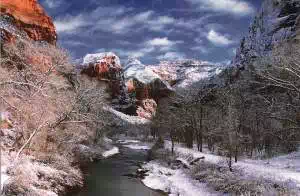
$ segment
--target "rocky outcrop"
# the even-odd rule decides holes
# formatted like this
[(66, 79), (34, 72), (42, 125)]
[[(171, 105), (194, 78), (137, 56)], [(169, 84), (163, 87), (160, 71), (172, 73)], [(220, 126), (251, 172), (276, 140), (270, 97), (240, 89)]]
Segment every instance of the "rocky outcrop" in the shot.
[(235, 58), (234, 63), (237, 67), (247, 69), (247, 65), (251, 64), (252, 61), (258, 58), (263, 56), (270, 55), (275, 45), (285, 41), (289, 41), (293, 42), (300, 39), (300, 0), (265, 0), (263, 4), (261, 9), (250, 26), (248, 35), (242, 39)]
[(38, 41), (45, 41), (52, 44), (56, 44), (57, 36), (54, 25), (50, 17), (46, 14), (44, 10), (40, 5), (37, 0), (1, 0), (0, 7), (1, 10), (0, 15), (0, 26), (1, 40), (6, 41), (11, 41), (11, 36), (18, 37), (28, 37), (33, 40)]
[(155, 115), (157, 107), (157, 103), (152, 99), (144, 99), (146, 100), (141, 100), (137, 109), (137, 112), (138, 116), (145, 118), (145, 119), (149, 119), (149, 120)]
[(150, 120), (155, 113), (157, 106), (157, 101), (161, 98), (169, 95), (172, 91), (172, 89), (168, 83), (160, 78), (160, 76), (153, 72), (153, 71), (136, 59), (129, 59), (125, 66), (122, 68), (119, 57), (110, 52), (110, 53), (89, 54), (84, 57), (82, 64), (78, 67), (81, 73), (96, 78), (100, 81), (108, 82), (111, 93), (112, 103), (114, 108), (127, 114), (136, 115)]
[(153, 99), (157, 101), (161, 98), (169, 95), (173, 90), (169, 84), (165, 81), (157, 74), (151, 70), (148, 66), (146, 66), (136, 59), (129, 59), (126, 64), (125, 68), (124, 69), (124, 74), (129, 93), (133, 94), (134, 97), (138, 100)]
[(110, 51), (109, 53), (88, 54), (83, 58), (83, 62), (78, 68), (82, 74), (85, 74), (91, 77), (95, 77), (100, 81), (106, 82), (111, 93), (112, 102), (115, 107), (114, 108), (129, 114), (135, 114), (135, 107), (132, 101), (128, 95), (123, 72), (119, 57)]

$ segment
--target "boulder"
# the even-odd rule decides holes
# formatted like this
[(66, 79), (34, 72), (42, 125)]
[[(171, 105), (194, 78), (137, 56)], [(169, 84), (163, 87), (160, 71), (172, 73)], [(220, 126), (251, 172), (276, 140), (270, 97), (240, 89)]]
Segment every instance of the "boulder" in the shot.
[[(8, 38), (7, 33), (12, 34), (9, 36), (26, 36), (33, 40), (38, 41), (45, 41), (52, 44), (56, 44), (57, 39), (57, 35), (55, 29), (52, 19), (46, 14), (44, 10), (38, 2), (37, 0), (1, 0), (0, 7), (1, 10), (0, 15), (0, 29), (4, 29)], [(1, 38), (4, 31), (1, 30)]]

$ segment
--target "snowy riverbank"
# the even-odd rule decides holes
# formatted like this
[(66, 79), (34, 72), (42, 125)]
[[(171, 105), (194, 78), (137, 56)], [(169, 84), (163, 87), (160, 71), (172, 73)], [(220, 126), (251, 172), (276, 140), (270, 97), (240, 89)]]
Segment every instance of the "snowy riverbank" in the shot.
[[(198, 152), (196, 148), (192, 149), (185, 148), (184, 146), (178, 145), (174, 148), (175, 154), (173, 162), (183, 166), (173, 169), (170, 162), (165, 155), (162, 160), (153, 160), (143, 166), (148, 175), (141, 181), (148, 187), (166, 192), (170, 195), (195, 196), (204, 195), (224, 195), (224, 191), (231, 194), (242, 193), (251, 193), (255, 192), (259, 195), (265, 191), (275, 194), (296, 195), (300, 192), (300, 151), (266, 160), (255, 160), (245, 159), (233, 164), (233, 168), (234, 172), (229, 172), (225, 158), (210, 153), (205, 149), (203, 153)], [(165, 150), (171, 150), (171, 142), (165, 141)], [(192, 164), (193, 160), (197, 160), (197, 164)]]
[[(72, 166), (66, 159), (65, 157), (55, 155), (47, 162), (41, 162), (37, 157), (29, 156), (23, 153), (18, 160), (14, 161), (16, 154), (12, 153), (8, 154), (5, 150), (1, 155), (1, 193), (3, 188), (14, 192), (17, 194), (41, 195), (50, 196), (55, 196), (63, 194), (68, 191), (82, 186), (83, 179), (81, 171), (76, 167)], [(90, 156), (88, 160), (93, 161), (92, 157), (98, 157), (101, 159), (106, 159), (119, 153), (119, 148), (113, 145), (113, 141), (105, 137), (104, 136), (102, 147), (97, 147), (97, 148), (80, 145), (80, 153), (84, 153), (84, 156)], [(80, 159), (78, 164), (81, 164)]]
[(154, 189), (161, 190), (167, 193), (171, 196), (179, 196), (177, 195), (184, 196), (204, 196), (221, 195), (214, 191), (209, 189), (206, 185), (197, 181), (193, 179), (189, 176), (184, 169), (179, 169), (173, 170), (156, 161), (152, 161), (146, 164), (142, 167), (146, 170), (149, 170), (148, 174), (142, 182), (148, 187)]

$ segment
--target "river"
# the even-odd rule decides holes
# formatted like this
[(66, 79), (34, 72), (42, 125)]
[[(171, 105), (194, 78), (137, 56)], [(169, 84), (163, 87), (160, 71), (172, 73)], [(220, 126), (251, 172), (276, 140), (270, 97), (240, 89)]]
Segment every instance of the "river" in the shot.
[(135, 150), (119, 146), (120, 150), (120, 153), (111, 157), (107, 159), (101, 160), (99, 162), (93, 163), (89, 166), (86, 172), (87, 174), (85, 177), (86, 183), (84, 188), (79, 193), (75, 194), (73, 192), (72, 196), (165, 196), (165, 194), (152, 190), (142, 184), (140, 180), (134, 178), (130, 178), (124, 175), (131, 173), (135, 173), (138, 168), (137, 163), (146, 161), (147, 156), (147, 152), (144, 150)]

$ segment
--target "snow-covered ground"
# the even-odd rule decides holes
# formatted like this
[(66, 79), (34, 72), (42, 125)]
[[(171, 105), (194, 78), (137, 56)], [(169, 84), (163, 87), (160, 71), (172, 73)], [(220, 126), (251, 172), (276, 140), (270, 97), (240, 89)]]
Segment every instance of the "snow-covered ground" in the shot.
[[(300, 151), (292, 153), (291, 154), (273, 158), (266, 160), (253, 160), (247, 159), (241, 160), (236, 163), (233, 163), (233, 168), (242, 171), (244, 175), (248, 175), (249, 177), (262, 178), (271, 180), (282, 181), (290, 181), (296, 183), (297, 187), (300, 187)], [(224, 157), (219, 156), (211, 154), (207, 151), (202, 153), (198, 152), (196, 148), (190, 149), (180, 146), (175, 146), (175, 151), (183, 160), (187, 157), (199, 158), (200, 157), (205, 157), (205, 161), (210, 163), (217, 164), (226, 164)], [(165, 148), (171, 149), (171, 142), (166, 142)]]
[(155, 161), (152, 161), (144, 165), (144, 169), (150, 170), (149, 175), (145, 177), (145, 179), (141, 181), (148, 187), (166, 192), (171, 196), (203, 196), (222, 195), (207, 188), (205, 184), (199, 182), (193, 179), (181, 169), (173, 170), (169, 168), (163, 166), (159, 163)]
[[(161, 190), (166, 192), (170, 195), (191, 196), (196, 196), (223, 195), (223, 193), (217, 192), (208, 188), (206, 184), (202, 183), (193, 179), (186, 169), (178, 169), (174, 170), (167, 167), (157, 161), (152, 161), (145, 164), (143, 169), (149, 170), (148, 174), (142, 182), (147, 186), (153, 189)], [(298, 151), (287, 155), (281, 156), (266, 160), (255, 160), (245, 159), (233, 164), (234, 169), (242, 172), (242, 175), (247, 178), (256, 179), (262, 178), (276, 182), (288, 182), (300, 187), (300, 150)], [(174, 150), (178, 156), (177, 160), (179, 160), (184, 164), (191, 168), (190, 161), (201, 157), (205, 157), (204, 161), (209, 163), (216, 164), (227, 167), (225, 158), (223, 157), (211, 154), (206, 148), (203, 153), (197, 151), (197, 148), (189, 149), (181, 145), (177, 145)], [(171, 149), (171, 143), (166, 140), (165, 147), (167, 149)]]
[(118, 118), (127, 123), (136, 125), (140, 125), (149, 124), (150, 122), (150, 120), (142, 118), (137, 116), (133, 116), (127, 115), (114, 109), (110, 107), (104, 107), (104, 109), (110, 112), (116, 116)]
[(3, 188), (4, 183), (6, 183), (9, 177), (6, 173), (6, 167), (2, 165), (1, 166), (1, 175), (0, 179), (1, 183), (0, 184), (1, 184), (0, 189), (0, 191), (1, 189), (0, 194)]
[(148, 150), (152, 148), (148, 145), (144, 145), (134, 144), (127, 144), (129, 145), (124, 145), (124, 147), (136, 150)]
[(113, 147), (113, 148), (102, 153), (102, 156), (105, 158), (107, 158), (119, 153), (119, 148), (117, 147)]
[(117, 142), (123, 145), (124, 147), (136, 150), (147, 150), (151, 149), (151, 145), (150, 144), (141, 142), (137, 140), (127, 139), (123, 139), (125, 140), (118, 140)]

